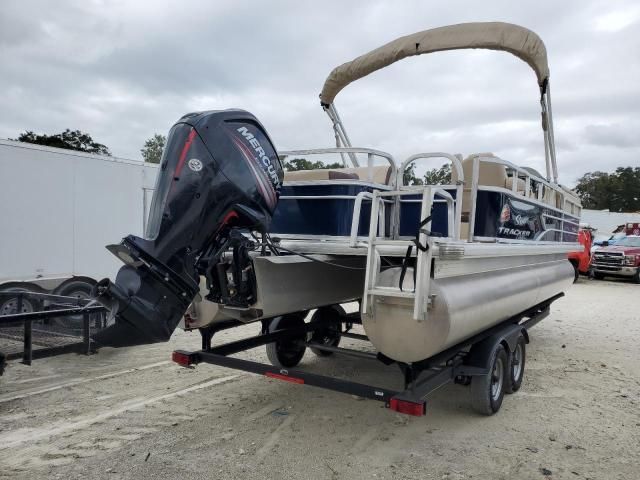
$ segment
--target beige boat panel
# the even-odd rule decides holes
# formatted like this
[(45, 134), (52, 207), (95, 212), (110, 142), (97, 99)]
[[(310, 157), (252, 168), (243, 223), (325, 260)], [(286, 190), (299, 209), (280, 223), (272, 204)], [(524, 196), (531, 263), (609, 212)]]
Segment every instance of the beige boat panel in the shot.
[(407, 57), (441, 51), (461, 49), (487, 49), (509, 52), (526, 62), (535, 72), (540, 86), (549, 76), (549, 72), (545, 45), (537, 34), (521, 26), (500, 22), (485, 22), (483, 23), (467, 23), (436, 28), (416, 33), (399, 38), (334, 69), (326, 80), (320, 96), (322, 104), (331, 104), (339, 92), (350, 83), (371, 73)]
[[(284, 181), (307, 181), (330, 180), (346, 180), (350, 179), (364, 181), (386, 185), (389, 185), (391, 181), (391, 167), (387, 166), (374, 166), (369, 169), (369, 167), (357, 167), (330, 169), (319, 169), (290, 171), (286, 171), (284, 175)], [(341, 179), (341, 174), (344, 175)]]

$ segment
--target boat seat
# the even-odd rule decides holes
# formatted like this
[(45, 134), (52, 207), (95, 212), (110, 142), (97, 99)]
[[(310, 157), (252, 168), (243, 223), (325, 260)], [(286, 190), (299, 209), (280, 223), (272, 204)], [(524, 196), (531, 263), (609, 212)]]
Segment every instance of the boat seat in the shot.
[[(523, 194), (525, 193), (526, 183), (524, 179), (518, 178), (517, 181), (516, 191)], [(505, 188), (511, 190), (513, 186), (513, 177), (507, 177), (505, 184)]]
[(374, 166), (370, 169), (367, 167), (358, 167), (331, 169), (319, 169), (292, 171), (286, 171), (284, 175), (284, 181), (308, 181), (331, 180), (348, 180), (350, 179), (386, 185), (390, 185), (392, 181), (391, 174), (392, 168), (389, 166), (380, 165), (382, 166)]
[[(452, 182), (455, 183), (459, 180), (465, 180), (463, 191), (461, 213), (460, 238), (464, 239), (468, 238), (469, 230), (469, 219), (471, 208), (471, 187), (473, 172), (473, 161), (474, 155), (471, 155), (462, 161), (462, 165), (464, 178), (458, 180), (455, 169), (452, 170)], [(503, 165), (481, 161), (479, 165), (479, 185), (501, 187), (505, 188), (508, 178), (506, 174), (506, 170)], [(494, 157), (493, 153), (484, 153), (480, 156), (487, 157)]]
[[(573, 215), (575, 215), (574, 207), (573, 207), (566, 201), (563, 203), (565, 204), (560, 207), (563, 211)], [(575, 192), (569, 188), (568, 188), (563, 185), (559, 185), (565, 193), (569, 195), (570, 196), (576, 196)]]
[[(506, 170), (504, 166), (499, 164), (484, 162), (480, 162), (479, 167), (479, 185), (501, 187), (505, 188), (508, 178), (506, 174)], [(455, 169), (452, 170), (452, 182), (455, 183), (459, 180), (465, 180), (463, 192), (462, 206), (463, 220), (464, 222), (464, 214), (469, 214), (471, 207), (471, 184), (473, 172), (473, 154), (462, 161), (462, 165), (464, 178), (458, 180)], [(492, 153), (480, 154), (485, 157), (495, 157)]]

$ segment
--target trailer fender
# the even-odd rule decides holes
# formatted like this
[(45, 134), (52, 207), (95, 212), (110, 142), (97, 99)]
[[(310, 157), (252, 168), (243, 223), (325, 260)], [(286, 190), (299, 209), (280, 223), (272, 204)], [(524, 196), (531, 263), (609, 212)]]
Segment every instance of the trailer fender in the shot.
[(10, 281), (12, 282), (7, 282), (0, 285), (0, 291), (4, 292), (15, 291), (23, 291), (39, 293), (48, 293), (45, 289), (34, 283), (30, 282)]
[(529, 343), (528, 336), (526, 330), (522, 325), (515, 324), (506, 327), (500, 332), (485, 339), (473, 345), (465, 359), (465, 364), (471, 366), (487, 369), (490, 367), (489, 363), (491, 359), (491, 353), (498, 344), (503, 344), (509, 357), (515, 348), (518, 339), (521, 334), (525, 337), (527, 343)]
[(91, 291), (97, 282), (92, 278), (84, 276), (73, 276), (62, 283), (56, 288), (54, 289), (53, 294), (56, 295), (67, 296), (70, 294), (77, 292), (82, 292), (87, 294), (87, 298), (89, 298)]

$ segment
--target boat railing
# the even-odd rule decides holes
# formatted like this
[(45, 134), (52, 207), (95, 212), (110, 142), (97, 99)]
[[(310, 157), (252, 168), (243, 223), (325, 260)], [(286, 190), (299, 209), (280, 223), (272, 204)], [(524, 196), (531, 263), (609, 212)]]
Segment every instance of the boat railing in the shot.
[[(457, 178), (464, 178), (461, 159), (459, 156), (443, 152), (426, 152), (424, 153), (419, 153), (412, 155), (402, 162), (399, 170), (398, 185), (404, 187), (403, 182), (405, 172), (409, 166), (419, 160), (425, 160), (437, 158), (443, 158), (449, 160), (452, 165), (452, 169), (456, 171)], [(420, 187), (420, 185), (408, 186), (406, 187)]]
[[(420, 188), (391, 191), (374, 191), (372, 195), (372, 204), (371, 217), (367, 247), (367, 258), (365, 274), (365, 284), (362, 302), (362, 314), (373, 308), (373, 300), (376, 296), (381, 297), (395, 297), (412, 299), (414, 303), (413, 318), (417, 321), (425, 321), (430, 300), (429, 296), (430, 270), (432, 255), (433, 238), (430, 233), (432, 220), (431, 213), (436, 195), (441, 197), (447, 202), (448, 218), (447, 239), (455, 239), (455, 224), (454, 219), (455, 201), (452, 195), (441, 187), (427, 185)], [(382, 238), (378, 237), (379, 208), (385, 208), (385, 203), (376, 201), (381, 198), (397, 198), (408, 195), (414, 195), (418, 189), (421, 193), (420, 226), (418, 230), (416, 239), (407, 240)], [(401, 285), (395, 287), (378, 285), (378, 275), (381, 270), (381, 254), (378, 248), (386, 245), (415, 247), (416, 256), (415, 271), (415, 285), (411, 291), (403, 290)]]
[[(349, 237), (316, 235), (308, 234), (284, 234), (280, 232), (272, 232), (282, 238), (296, 240), (322, 240), (347, 241), (350, 247), (362, 247), (367, 240), (367, 235), (359, 235), (363, 204), (367, 203), (376, 204), (376, 207), (371, 209), (371, 216), (376, 215), (375, 225), (370, 219), (369, 224), (374, 226), (375, 230), (374, 235), (380, 241), (384, 240), (392, 244), (397, 241), (406, 242), (397, 235), (399, 223), (400, 197), (420, 195), (420, 198), (412, 201), (423, 203), (426, 195), (431, 197), (428, 204), (442, 203), (447, 203), (447, 235), (441, 238), (459, 239), (459, 210), (456, 206), (456, 200), (447, 190), (448, 186), (414, 186), (400, 190), (375, 190), (371, 192), (364, 191), (354, 195), (290, 195), (280, 196), (281, 200), (313, 201), (334, 200), (354, 200), (352, 213)], [(391, 225), (387, 228), (387, 218), (391, 219)], [(419, 223), (423, 219), (416, 219)], [(439, 198), (433, 198), (436, 194)]]
[[(541, 216), (559, 224), (546, 229), (542, 237), (527, 242), (558, 242), (555, 238), (546, 237), (559, 232), (563, 242), (566, 234), (574, 235), (579, 225), (580, 206), (578, 199), (562, 187), (552, 183), (529, 170), (490, 154), (472, 154), (467, 160), (472, 162), (470, 178), (465, 178), (463, 166), (460, 156), (441, 152), (428, 152), (411, 155), (397, 168), (392, 156), (384, 152), (372, 149), (350, 147), (283, 151), (284, 155), (292, 156), (357, 153), (367, 155), (368, 178), (356, 180), (374, 183), (372, 169), (375, 165), (375, 157), (381, 157), (387, 161), (391, 169), (390, 185), (386, 185), (387, 190), (382, 189), (350, 195), (286, 195), (279, 198), (286, 200), (317, 201), (334, 199), (354, 200), (349, 236), (334, 236), (278, 233), (283, 237), (299, 240), (330, 240), (348, 243), (350, 247), (364, 246), (367, 237), (359, 234), (362, 207), (366, 203), (377, 203), (376, 212), (377, 217), (375, 235), (390, 241), (407, 240), (399, 234), (402, 205), (413, 202), (420, 203), (424, 201), (425, 189), (429, 188), (431, 206), (438, 203), (447, 203), (448, 239), (459, 240), (463, 236), (462, 219), (468, 214), (468, 235), (464, 233), (464, 240), (471, 242), (499, 242), (518, 243), (518, 239), (504, 239), (474, 235), (478, 191), (493, 191), (506, 194), (513, 198), (521, 197), (525, 202), (544, 208)], [(451, 163), (454, 181), (446, 185), (404, 185), (404, 174), (413, 162), (435, 158), (445, 159)], [(505, 168), (505, 178), (511, 178), (511, 184), (495, 185), (479, 183), (481, 163), (499, 164)], [(468, 206), (464, 208), (464, 198), (468, 198)], [(345, 179), (337, 182), (353, 180)]]
[(285, 156), (327, 155), (330, 154), (339, 154), (345, 168), (359, 168), (360, 164), (357, 158), (357, 154), (367, 154), (367, 181), (372, 182), (374, 178), (373, 173), (373, 169), (376, 157), (383, 159), (388, 163), (391, 170), (389, 178), (392, 179), (392, 188), (396, 188), (397, 170), (397, 166), (393, 157), (391, 154), (378, 150), (366, 148), (348, 147), (335, 147), (331, 148), (309, 149), (299, 150), (279, 151), (280, 155)]
[[(442, 152), (425, 152), (412, 155), (403, 161), (398, 171), (397, 183), (398, 189), (415, 191), (423, 189), (425, 185), (404, 185), (404, 179), (405, 173), (410, 165), (420, 160), (445, 159), (451, 162), (451, 168), (456, 174), (456, 178), (460, 179), (464, 178), (461, 156)], [(456, 196), (454, 200), (454, 209), (453, 213), (454, 217), (454, 238), (459, 240), (461, 219), (461, 210), (460, 206), (463, 193), (464, 181), (459, 180), (454, 183), (446, 185), (439, 185), (436, 187), (443, 191), (456, 190)], [(400, 213), (400, 208), (396, 208), (395, 212), (397, 217), (393, 227), (399, 228), (400, 221), (399, 217)], [(434, 199), (434, 203), (448, 202), (446, 199)], [(398, 231), (394, 229), (394, 236), (399, 237)]]
[[(421, 198), (418, 200), (421, 204), (421, 211), (419, 223), (431, 215), (433, 204), (437, 202), (445, 202), (447, 205), (447, 235), (438, 238), (456, 239), (455, 210), (456, 199), (446, 190), (447, 186), (435, 185), (427, 185), (409, 189), (386, 191), (373, 191), (371, 199), (372, 203), (378, 200), (376, 208), (372, 208), (369, 236), (371, 239), (371, 226), (375, 225), (377, 228), (377, 223), (373, 224), (374, 218), (374, 211), (376, 216), (380, 217), (378, 210), (380, 207), (385, 208), (387, 203), (378, 201), (388, 198), (398, 198), (405, 196), (420, 194)], [(423, 226), (428, 232), (431, 228), (431, 219)], [(424, 207), (426, 203), (428, 207), (425, 214)], [(442, 199), (435, 199), (436, 195), (442, 197)], [(396, 240), (390, 239), (391, 243)]]
[[(334, 148), (306, 149), (281, 151), (281, 155), (294, 157), (316, 155), (338, 154), (342, 156), (343, 163), (347, 169), (350, 162), (351, 168), (360, 168), (357, 158), (357, 154), (367, 154), (367, 175), (365, 179), (360, 179), (356, 181), (366, 181), (374, 183), (373, 169), (376, 165), (376, 157), (383, 159), (389, 164), (390, 171), (388, 177), (390, 181), (388, 187), (393, 190), (396, 186), (397, 168), (393, 155), (374, 149), (351, 147), (338, 147)], [(354, 200), (350, 234), (348, 238), (349, 245), (353, 247), (357, 246), (358, 242), (366, 237), (358, 236), (361, 213), (363, 202), (372, 202), (372, 196), (371, 192), (361, 192), (355, 195), (284, 195), (279, 198), (283, 200), (297, 200), (310, 201), (333, 200)], [(386, 210), (384, 205), (378, 210), (380, 216), (378, 224), (381, 233), (384, 237), (386, 230)], [(294, 239), (317, 239), (319, 235), (309, 235), (281, 234), (282, 237)], [(378, 202), (390, 204), (392, 201), (378, 198)], [(337, 237), (336, 240), (345, 240), (345, 237)], [(393, 232), (394, 225), (390, 226)], [(351, 181), (346, 179), (341, 181)]]
[[(356, 247), (358, 243), (358, 236), (362, 204), (363, 200), (374, 201), (373, 192), (361, 192), (356, 195), (352, 217), (351, 230), (349, 240), (349, 245), (352, 247)], [(378, 230), (378, 234), (382, 233), (382, 236), (385, 236), (386, 228), (386, 216), (384, 199), (377, 197), (377, 201), (382, 204), (378, 208), (378, 221), (377, 226)]]
[[(513, 179), (510, 190), (515, 194), (520, 194), (528, 198), (534, 198), (539, 201), (544, 202), (545, 190), (554, 192), (567, 202), (579, 207), (578, 199), (565, 190), (561, 186), (552, 183), (541, 177), (532, 173), (529, 169), (514, 164), (508, 161), (496, 156), (484, 154), (475, 154), (468, 157), (473, 159), (473, 178), (477, 180), (479, 173), (479, 166), (480, 162), (499, 164), (505, 167), (507, 175)], [(532, 197), (531, 193), (533, 181), (544, 188), (537, 188), (535, 192), (535, 197)], [(519, 182), (517, 180), (524, 180), (524, 190), (519, 190)], [(564, 209), (564, 203), (563, 201), (562, 206), (553, 208)]]
[[(491, 238), (479, 237), (474, 234), (478, 191), (492, 191), (504, 193), (517, 197), (522, 197), (525, 201), (555, 212), (557, 216), (542, 212), (544, 217), (560, 221), (560, 229), (546, 229), (544, 235), (552, 232), (575, 233), (566, 229), (564, 224), (577, 227), (580, 223), (573, 219), (579, 219), (581, 208), (578, 199), (559, 185), (554, 184), (524, 168), (496, 156), (485, 154), (474, 154), (469, 157), (472, 161), (472, 170), (470, 191), (471, 207), (469, 214), (469, 226), (468, 241), (479, 241), (496, 240)], [(505, 174), (511, 177), (511, 188), (493, 185), (479, 184), (481, 162), (501, 165), (505, 167)], [(533, 183), (537, 184), (532, 196)], [(525, 183), (521, 188), (520, 179)], [(566, 218), (569, 214), (572, 218)]]

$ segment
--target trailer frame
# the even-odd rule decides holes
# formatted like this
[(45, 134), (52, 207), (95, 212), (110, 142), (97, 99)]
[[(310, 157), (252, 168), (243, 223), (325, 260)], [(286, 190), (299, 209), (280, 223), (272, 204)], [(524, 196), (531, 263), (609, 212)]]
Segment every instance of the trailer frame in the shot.
[[(497, 344), (502, 344), (509, 352), (513, 350), (521, 334), (529, 343), (528, 330), (550, 314), (550, 304), (565, 294), (561, 293), (430, 358), (409, 364), (395, 361), (382, 355), (340, 347), (328, 346), (309, 341), (308, 334), (327, 326), (327, 322), (311, 322), (299, 327), (268, 331), (268, 320), (264, 320), (261, 334), (212, 347), (212, 337), (217, 331), (238, 325), (223, 325), (220, 329), (210, 328), (201, 329), (203, 348), (198, 351), (176, 350), (172, 353), (172, 360), (182, 366), (189, 367), (202, 363), (206, 363), (262, 375), (295, 384), (304, 384), (384, 402), (385, 406), (397, 412), (420, 416), (426, 413), (427, 397), (436, 390), (450, 383), (469, 384), (473, 376), (490, 375), (488, 357)], [(232, 355), (277, 341), (296, 339), (302, 335), (307, 336), (304, 346), (324, 351), (379, 361), (387, 365), (397, 363), (404, 377), (404, 390), (400, 391), (310, 372), (297, 368), (282, 368), (260, 362), (232, 357)], [(350, 332), (352, 325), (360, 323), (358, 314), (344, 314), (340, 320), (344, 327), (340, 336), (367, 341), (367, 336)], [(475, 355), (468, 355), (473, 348)]]
[[(13, 324), (23, 324), (22, 352), (4, 353), (0, 351), (0, 375), (2, 375), (6, 361), (21, 359), (23, 364), (31, 365), (33, 359), (44, 358), (71, 352), (81, 353), (88, 355), (95, 353), (95, 346), (91, 339), (92, 330), (91, 323), (91, 316), (97, 314), (107, 314), (107, 308), (97, 305), (89, 305), (89, 300), (85, 299), (25, 291), (20, 292), (0, 292), (0, 297), (9, 295), (17, 297), (16, 311), (21, 312), (23, 304), (23, 300), (29, 298), (49, 301), (56, 308), (38, 311), (5, 315), (0, 316), (0, 338), (3, 334), (2, 327)], [(82, 340), (62, 345), (34, 349), (33, 322), (55, 318), (64, 318), (78, 315), (82, 315)], [(56, 336), (62, 337), (66, 336), (74, 338), (74, 336), (58, 332), (54, 332)]]

